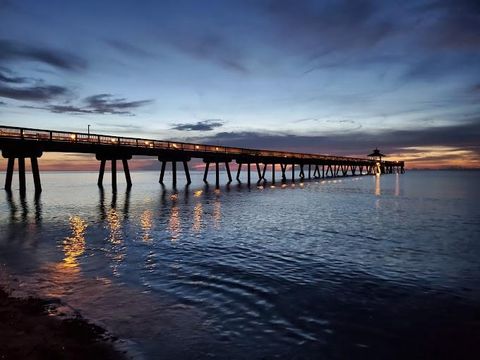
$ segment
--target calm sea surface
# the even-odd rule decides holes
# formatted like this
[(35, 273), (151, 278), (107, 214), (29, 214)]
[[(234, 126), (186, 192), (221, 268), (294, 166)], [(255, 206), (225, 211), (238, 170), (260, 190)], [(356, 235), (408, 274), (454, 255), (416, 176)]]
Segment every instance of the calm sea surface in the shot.
[(117, 195), (112, 194), (108, 183), (102, 192), (96, 185), (96, 173), (41, 173), (44, 190), (38, 200), (30, 193), (22, 200), (15, 190), (11, 196), (0, 190), (0, 270), (2, 280), (20, 293), (59, 298), (71, 308), (104, 327), (125, 341), (133, 355), (149, 359), (164, 358), (234, 358), (238, 359), (287, 358), (337, 359), (410, 357), (425, 354), (480, 354), (480, 171), (412, 171), (402, 175), (369, 176), (281, 185), (261, 187), (232, 184), (218, 189), (203, 186), (200, 173), (192, 173), (193, 184), (187, 189), (182, 186), (183, 176), (177, 190), (159, 185), (157, 172), (133, 172), (133, 189), (127, 193), (121, 176)]

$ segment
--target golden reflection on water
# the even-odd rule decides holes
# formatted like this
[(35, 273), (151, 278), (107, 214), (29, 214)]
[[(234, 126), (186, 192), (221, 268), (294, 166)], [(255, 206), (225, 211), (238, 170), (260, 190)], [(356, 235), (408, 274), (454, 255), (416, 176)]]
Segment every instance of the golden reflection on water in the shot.
[(147, 209), (147, 210), (143, 211), (140, 218), (140, 223), (142, 230), (142, 240), (145, 242), (151, 242), (152, 240), (151, 231), (153, 224), (153, 213), (152, 211)]
[(396, 197), (400, 196), (400, 174), (398, 173), (396, 173), (395, 188), (395, 195)]
[(85, 252), (85, 232), (88, 226), (87, 222), (78, 216), (71, 216), (69, 220), (71, 232), (71, 236), (65, 238), (63, 242), (63, 249), (65, 256), (63, 260), (63, 266), (67, 268), (77, 268), (79, 264), (77, 259)]
[(106, 217), (108, 229), (109, 229), (109, 239), (111, 243), (116, 244), (120, 244), (122, 240), (121, 227), (121, 221), (118, 213), (116, 209), (115, 208), (111, 208), (108, 212)]
[(380, 180), (380, 176), (378, 175), (376, 175), (375, 178), (375, 194), (376, 196), (380, 196), (381, 194)]
[(65, 238), (61, 244), (64, 255), (62, 261), (55, 263), (48, 263), (40, 270), (45, 272), (45, 277), (49, 285), (43, 289), (46, 296), (61, 297), (67, 294), (71, 291), (71, 283), (77, 280), (80, 276), (80, 265), (78, 259), (85, 251), (85, 233), (88, 226), (87, 222), (79, 216), (70, 216), (69, 221), (71, 235)]
[(123, 242), (122, 231), (122, 222), (117, 210), (115, 208), (111, 208), (108, 212), (106, 218), (107, 222), (107, 226), (109, 230), (109, 235), (108, 239), (112, 246), (111, 253), (111, 257), (113, 261), (112, 267), (113, 275), (115, 276), (119, 276), (118, 267), (125, 258), (125, 249), (121, 246)]
[(214, 227), (215, 229), (219, 229), (220, 228), (221, 216), (221, 203), (218, 197), (215, 200), (214, 204), (213, 213)]
[(177, 198), (176, 194), (170, 197), (172, 201), (172, 207), (170, 213), (168, 228), (169, 231), (171, 235), (171, 241), (173, 242), (177, 241), (181, 233), (180, 214), (179, 208), (177, 202)]
[(199, 232), (200, 232), (202, 224), (203, 206), (200, 202), (196, 204), (194, 208), (193, 221), (193, 225), (192, 227), (194, 232), (198, 233)]

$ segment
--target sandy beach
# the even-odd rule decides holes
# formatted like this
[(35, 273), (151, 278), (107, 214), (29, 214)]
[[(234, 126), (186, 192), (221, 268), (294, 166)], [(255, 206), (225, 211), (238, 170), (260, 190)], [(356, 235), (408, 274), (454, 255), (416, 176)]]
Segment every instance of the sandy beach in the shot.
[(30, 297), (25, 299), (12, 297), (4, 290), (0, 288), (0, 337), (1, 341), (0, 352), (0, 359), (83, 359), (87, 358), (98, 359), (118, 359), (125, 358), (125, 354), (114, 349), (113, 343), (116, 339), (107, 334), (105, 330), (98, 326), (92, 324), (79, 316), (72, 318), (62, 318), (52, 315), (50, 308), (55, 307), (60, 303)]

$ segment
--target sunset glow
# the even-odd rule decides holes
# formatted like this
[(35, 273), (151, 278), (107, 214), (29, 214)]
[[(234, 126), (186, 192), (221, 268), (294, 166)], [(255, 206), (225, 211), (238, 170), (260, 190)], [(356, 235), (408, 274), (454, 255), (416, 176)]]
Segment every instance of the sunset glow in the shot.
[[(184, 2), (181, 6), (173, 2), (121, 3), (112, 1), (71, 3), (23, 1), (0, 3), (0, 30), (5, 35), (0, 41), (0, 124), (7, 125), (128, 136), (172, 141), (172, 147), (177, 149), (179, 141), (228, 146), (363, 157), (377, 146), (391, 159), (405, 160), (408, 168), (480, 168), (479, 145), (480, 131), (478, 19), (475, 6), (469, 2), (432, 2), (420, 0), (407, 3), (365, 1), (352, 6), (346, 2), (324, 1), (272, 1)], [(45, 154), (40, 160), (41, 170), (95, 170), (97, 166), (91, 156)], [(159, 164), (146, 159), (134, 159), (132, 169), (158, 170)], [(6, 161), (0, 161), (1, 170)]]

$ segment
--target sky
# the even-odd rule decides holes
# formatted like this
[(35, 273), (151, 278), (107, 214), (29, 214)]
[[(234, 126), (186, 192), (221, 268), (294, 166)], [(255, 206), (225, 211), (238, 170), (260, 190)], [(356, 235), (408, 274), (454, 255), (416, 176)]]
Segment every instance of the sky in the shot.
[[(408, 168), (480, 168), (480, 2), (457, 0), (418, 1), (223, 0), (125, 1), (0, 0), (0, 124), (72, 131), (99, 133), (266, 149), (276, 149), (326, 154), (364, 156), (377, 146), (392, 160), (406, 160)], [(50, 167), (67, 168), (74, 155), (49, 155), (45, 157)], [(87, 164), (87, 158), (79, 156), (77, 160)]]

